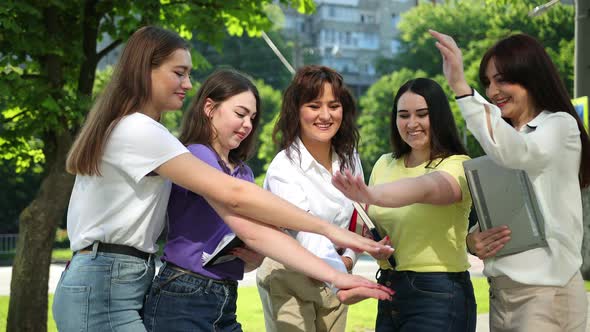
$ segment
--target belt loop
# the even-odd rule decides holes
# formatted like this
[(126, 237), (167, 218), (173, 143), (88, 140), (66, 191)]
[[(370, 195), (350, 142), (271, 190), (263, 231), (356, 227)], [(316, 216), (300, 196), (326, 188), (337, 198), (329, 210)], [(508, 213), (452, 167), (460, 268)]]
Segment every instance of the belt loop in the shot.
[(210, 289), (213, 284), (213, 279), (208, 279), (207, 282), (207, 284), (205, 288), (205, 294), (208, 294)]
[(93, 260), (97, 257), (98, 247), (100, 242), (98, 241), (94, 241), (93, 244), (92, 248), (91, 259)]

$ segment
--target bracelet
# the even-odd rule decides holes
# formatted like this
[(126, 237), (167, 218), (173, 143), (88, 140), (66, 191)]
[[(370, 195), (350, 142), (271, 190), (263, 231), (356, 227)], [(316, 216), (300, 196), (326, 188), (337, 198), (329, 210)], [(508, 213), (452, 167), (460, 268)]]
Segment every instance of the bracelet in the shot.
[(455, 96), (455, 100), (456, 100), (467, 97), (472, 96), (474, 96), (474, 90), (471, 86), (470, 89), (471, 87), (471, 92), (469, 94), (465, 94), (460, 96)]

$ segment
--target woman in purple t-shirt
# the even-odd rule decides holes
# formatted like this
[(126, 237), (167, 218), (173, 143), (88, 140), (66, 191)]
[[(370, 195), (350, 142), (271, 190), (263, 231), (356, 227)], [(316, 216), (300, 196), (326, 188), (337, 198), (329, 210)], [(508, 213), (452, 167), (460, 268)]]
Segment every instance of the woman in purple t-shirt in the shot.
[[(242, 245), (233, 249), (221, 259), (207, 264), (206, 258), (214, 253), (222, 240), (230, 238), (234, 235), (231, 230), (203, 197), (183, 187), (173, 184), (167, 211), (169, 224), (168, 238), (162, 259), (164, 264), (153, 282), (144, 309), (144, 322), (148, 330), (203, 331), (208, 330), (241, 331), (241, 327), (236, 318), (237, 280), (241, 280), (245, 270), (250, 271), (259, 266), (264, 257)], [(219, 70), (208, 77), (199, 90), (183, 120), (180, 141), (187, 146), (191, 153), (211, 166), (234, 177), (252, 182), (254, 178), (251, 170), (244, 162), (253, 152), (255, 145), (254, 133), (259, 123), (260, 99), (255, 85), (241, 73), (231, 70)]]

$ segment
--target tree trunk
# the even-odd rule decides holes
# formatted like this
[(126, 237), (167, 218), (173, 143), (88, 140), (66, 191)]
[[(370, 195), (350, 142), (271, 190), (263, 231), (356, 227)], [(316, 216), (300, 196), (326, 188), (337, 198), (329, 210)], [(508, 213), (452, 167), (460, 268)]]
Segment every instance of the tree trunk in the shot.
[(52, 144), (54, 148), (46, 154), (47, 162), (45, 166), (48, 170), (37, 196), (22, 212), (19, 219), (19, 235), (15, 258), (12, 271), (10, 302), (7, 323), (7, 331), (17, 331), (21, 332), (32, 331), (47, 331), (48, 285), (49, 270), (52, 248), (55, 238), (55, 230), (59, 222), (63, 218), (73, 184), (74, 177), (65, 171), (65, 162), (68, 151), (72, 143), (72, 136), (66, 129), (58, 135), (53, 135), (51, 142), (45, 139), (45, 144)]

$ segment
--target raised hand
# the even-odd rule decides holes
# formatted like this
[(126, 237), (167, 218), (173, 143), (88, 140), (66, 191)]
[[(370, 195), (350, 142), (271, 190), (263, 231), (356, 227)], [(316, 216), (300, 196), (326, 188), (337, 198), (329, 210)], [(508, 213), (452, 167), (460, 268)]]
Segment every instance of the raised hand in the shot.
[(352, 200), (361, 203), (366, 203), (371, 204), (374, 200), (374, 196), (369, 187), (365, 184), (364, 180), (361, 175), (353, 176), (350, 170), (346, 169), (343, 173), (339, 171), (334, 174), (332, 178), (332, 184), (339, 190), (347, 197)]
[(502, 249), (507, 242), (512, 238), (510, 237), (511, 231), (507, 226), (498, 226), (481, 232), (478, 230), (467, 235), (466, 242), (469, 250), (482, 260), (487, 258), (494, 257), (500, 249)]
[(437, 41), (435, 45), (439, 50), (443, 59), (443, 72), (449, 85), (456, 95), (460, 96), (470, 94), (472, 90), (467, 83), (464, 74), (462, 55), (460, 48), (457, 45), (454, 39), (450, 36), (430, 29), (429, 32)]

